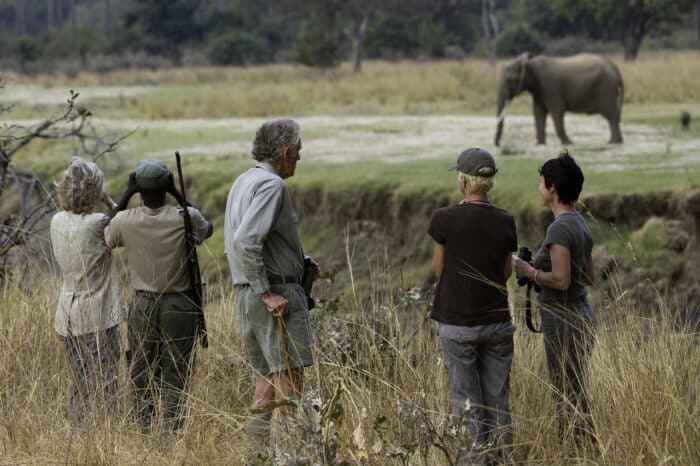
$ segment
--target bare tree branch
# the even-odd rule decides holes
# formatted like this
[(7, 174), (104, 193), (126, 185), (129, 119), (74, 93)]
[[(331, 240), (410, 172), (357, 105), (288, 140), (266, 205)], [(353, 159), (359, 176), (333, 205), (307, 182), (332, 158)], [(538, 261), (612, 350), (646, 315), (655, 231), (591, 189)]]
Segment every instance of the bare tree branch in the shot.
[[(15, 212), (0, 219), (0, 272), (6, 267), (10, 251), (17, 246), (24, 245), (37, 233), (37, 227), (56, 209), (53, 197), (53, 188), (47, 185), (33, 173), (12, 166), (13, 157), (35, 140), (64, 140), (71, 139), (77, 141), (82, 153), (98, 161), (108, 154), (114, 153), (120, 143), (134, 132), (133, 131), (112, 141), (105, 141), (89, 121), (91, 114), (86, 108), (75, 105), (80, 93), (70, 90), (65, 109), (58, 115), (31, 126), (7, 125), (0, 127), (0, 201), (6, 188), (12, 183), (16, 186), (18, 195), (18, 205)], [(0, 113), (9, 111), (13, 106), (1, 106)], [(0, 77), (0, 88), (3, 87), (2, 75)]]

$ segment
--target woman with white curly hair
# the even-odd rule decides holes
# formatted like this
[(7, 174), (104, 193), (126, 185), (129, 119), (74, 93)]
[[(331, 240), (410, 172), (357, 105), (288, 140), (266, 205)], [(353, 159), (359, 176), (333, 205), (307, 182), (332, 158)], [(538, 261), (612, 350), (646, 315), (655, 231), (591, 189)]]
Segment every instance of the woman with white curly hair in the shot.
[(119, 323), (125, 318), (118, 278), (111, 251), (105, 243), (104, 229), (110, 219), (106, 214), (94, 211), (97, 201), (101, 200), (112, 210), (116, 204), (105, 191), (103, 173), (94, 163), (75, 157), (55, 186), (59, 210), (51, 219), (50, 234), (54, 255), (61, 272), (63, 281), (55, 313), (55, 329), (60, 339), (68, 352), (72, 374), (72, 382), (68, 413), (71, 423), (80, 423), (88, 413), (95, 411), (98, 406), (103, 406), (106, 413), (115, 399), (120, 351)]

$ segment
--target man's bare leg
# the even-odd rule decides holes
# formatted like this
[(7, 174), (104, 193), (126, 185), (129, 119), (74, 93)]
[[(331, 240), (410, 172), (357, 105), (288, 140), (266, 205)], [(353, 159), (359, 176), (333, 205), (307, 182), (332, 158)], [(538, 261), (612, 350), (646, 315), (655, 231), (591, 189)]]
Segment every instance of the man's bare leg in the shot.
[[(303, 392), (303, 380), (304, 368), (293, 368), (289, 371), (286, 370), (273, 374), (275, 395), (276, 400), (283, 400), (286, 398), (291, 398), (300, 399)], [(294, 411), (294, 407), (290, 406), (283, 406), (275, 410), (273, 417), (276, 420), (281, 420), (292, 415)]]
[[(257, 374), (255, 377), (255, 389), (253, 401), (250, 407), (251, 411), (263, 408), (269, 403), (273, 401), (275, 396), (275, 389), (272, 378), (268, 376)], [(246, 433), (249, 438), (254, 439), (261, 439), (265, 438), (269, 435), (271, 412), (263, 413), (251, 413), (250, 418), (246, 424)]]
[(255, 377), (255, 390), (251, 409), (259, 409), (275, 399), (275, 389), (272, 377), (258, 374)]

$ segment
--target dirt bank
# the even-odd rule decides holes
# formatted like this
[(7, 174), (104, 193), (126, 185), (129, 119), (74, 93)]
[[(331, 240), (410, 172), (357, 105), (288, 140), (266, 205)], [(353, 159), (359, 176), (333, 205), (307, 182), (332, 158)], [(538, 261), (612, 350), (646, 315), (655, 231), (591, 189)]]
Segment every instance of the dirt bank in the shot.
[[(677, 190), (648, 193), (617, 194), (609, 193), (590, 195), (582, 199), (581, 211), (586, 212), (595, 234), (597, 247), (594, 257), (599, 279), (595, 294), (596, 301), (609, 307), (611, 301), (623, 294), (641, 305), (652, 307), (673, 299), (675, 305), (697, 316), (696, 310), (700, 302), (700, 290), (697, 279), (700, 245), (695, 237), (696, 223), (700, 222), (700, 196), (697, 191)], [(405, 191), (392, 184), (374, 184), (336, 191), (323, 186), (296, 190), (293, 194), (301, 220), (304, 237), (309, 239), (315, 254), (321, 255), (328, 270), (335, 268), (345, 271), (347, 258), (345, 244), (346, 234), (353, 254), (355, 271), (358, 276), (369, 274), (372, 266), (370, 256), (406, 271), (401, 277), (405, 287), (420, 286), (429, 280), (432, 244), (425, 232), (432, 210), (454, 202), (454, 193), (439, 190), (418, 192)], [(500, 205), (514, 213), (518, 224), (519, 242), (534, 247), (540, 243), (547, 225), (552, 221), (550, 210), (536, 205), (510, 206), (505, 199)]]

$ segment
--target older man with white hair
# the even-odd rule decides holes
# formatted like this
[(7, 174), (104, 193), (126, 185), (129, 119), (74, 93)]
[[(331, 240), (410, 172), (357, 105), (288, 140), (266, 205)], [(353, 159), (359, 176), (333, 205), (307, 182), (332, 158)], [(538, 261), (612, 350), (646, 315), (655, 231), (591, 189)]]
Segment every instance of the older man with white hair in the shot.
[[(303, 388), (303, 368), (313, 364), (311, 329), (306, 294), (301, 285), (305, 270), (305, 259), (298, 233), (298, 218), (294, 210), (288, 188), (284, 180), (294, 175), (302, 146), (299, 124), (289, 119), (275, 119), (266, 122), (258, 129), (253, 143), (252, 156), (258, 163), (237, 178), (228, 195), (225, 217), (225, 250), (230, 266), (233, 283), (238, 289), (237, 306), (241, 332), (250, 365), (255, 377), (255, 392), (251, 408), (252, 412), (263, 411), (272, 401), (301, 395)], [(269, 432), (264, 417), (253, 415), (246, 431), (253, 438), (265, 437)], [(276, 417), (282, 419), (287, 415), (278, 408)]]

